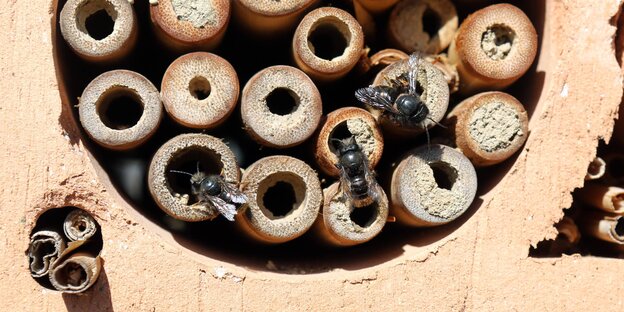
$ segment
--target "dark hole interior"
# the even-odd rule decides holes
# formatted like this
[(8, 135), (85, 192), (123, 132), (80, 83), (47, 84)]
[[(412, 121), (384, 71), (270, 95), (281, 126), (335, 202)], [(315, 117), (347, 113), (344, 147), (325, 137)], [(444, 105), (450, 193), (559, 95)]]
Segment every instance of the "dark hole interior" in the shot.
[(310, 32), (308, 39), (313, 48), (314, 54), (318, 57), (327, 60), (331, 60), (342, 55), (347, 47), (348, 45), (347, 40), (337, 28), (337, 26), (331, 23), (322, 23)]
[(209, 81), (205, 77), (201, 76), (197, 76), (192, 79), (189, 84), (189, 91), (193, 97), (199, 100), (204, 100), (210, 95), (211, 91), (211, 87)]
[(455, 182), (456, 178), (456, 174), (452, 174), (452, 173), (448, 171), (455, 170), (444, 163), (433, 163), (429, 165), (433, 171), (434, 178), (439, 188), (448, 189), (446, 190), (451, 190)]
[(86, 229), (86, 224), (84, 222), (80, 222), (77, 226), (77, 227), (79, 231), (80, 232), (84, 232)]
[(72, 262), (64, 266), (62, 271), (57, 273), (57, 279), (61, 284), (74, 286), (78, 286), (84, 284), (87, 278), (87, 275), (84, 268), (80, 265)]
[(422, 21), (423, 26), (423, 30), (429, 35), (429, 40), (436, 36), (441, 26), (440, 18), (438, 14), (429, 7), (427, 6), (423, 14)]
[(39, 270), (43, 268), (44, 264), (43, 257), (51, 254), (55, 251), (54, 242), (52, 241), (45, 241), (39, 244), (37, 244), (34, 249), (33, 247), (32, 253), (36, 256), (32, 259), (33, 267), (37, 270)]
[(89, 16), (85, 21), (85, 27), (88, 33), (92, 38), (97, 40), (101, 40), (109, 36), (113, 31), (115, 23), (114, 21), (105, 9), (101, 9)]
[(623, 237), (624, 237), (624, 217), (622, 217), (618, 219), (615, 227), (615, 232), (618, 236)]
[(206, 149), (195, 147), (191, 147), (180, 152), (173, 157), (166, 169), (167, 172), (166, 177), (172, 192), (180, 194), (189, 194), (189, 205), (197, 202), (197, 198), (192, 194), (191, 189), (190, 176), (185, 174), (170, 171), (172, 170), (181, 171), (190, 174), (194, 174), (199, 171), (208, 174), (221, 174), (222, 165), (220, 156), (212, 151)]
[(97, 113), (104, 124), (108, 127), (113, 129), (122, 130), (130, 128), (138, 123), (143, 113), (143, 106), (138, 96), (131, 90), (124, 89), (114, 93), (106, 93), (102, 96), (103, 98), (97, 106)]
[(609, 175), (614, 178), (619, 180), (624, 179), (624, 157), (615, 157), (611, 159), (610, 159), (608, 164), (607, 167)]
[(358, 208), (354, 208), (350, 214), (350, 219), (355, 223), (361, 227), (365, 228), (369, 226), (376, 220), (378, 213), (378, 206), (376, 203), (374, 203)]
[(296, 203), (295, 191), (292, 185), (290, 183), (279, 181), (274, 185), (269, 187), (263, 197), (263, 201), (264, 207), (270, 211), (275, 217), (283, 217), (293, 210)]
[(332, 131), (329, 136), (329, 141), (328, 143), (331, 151), (335, 153), (337, 149), (337, 144), (336, 140), (341, 140), (349, 138), (353, 136), (353, 135), (349, 130), (347, 126), (347, 121), (342, 121), (344, 122), (339, 123)]
[(282, 116), (290, 114), (295, 111), (298, 105), (296, 98), (296, 94), (294, 94), (291, 90), (283, 88), (277, 88), (272, 91), (269, 94), (266, 98), (266, 103), (271, 113)]

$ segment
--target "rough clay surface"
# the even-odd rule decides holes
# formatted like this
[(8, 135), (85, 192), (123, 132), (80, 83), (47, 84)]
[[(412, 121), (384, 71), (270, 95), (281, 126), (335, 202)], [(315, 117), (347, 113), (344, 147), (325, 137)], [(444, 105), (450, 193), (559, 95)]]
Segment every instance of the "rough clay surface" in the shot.
[(470, 126), (469, 130), (471, 136), (481, 149), (488, 152), (494, 152), (509, 147), (515, 138), (524, 134), (521, 128), (520, 120), (517, 111), (500, 102), (492, 102), (478, 108), (474, 111), (470, 120)]
[(211, 25), (216, 25), (216, 13), (211, 1), (203, 0), (171, 0), (172, 7), (178, 18), (178, 19), (192, 23), (194, 27), (199, 28), (203, 27), (208, 24)]
[[(624, 261), (594, 257), (567, 256), (551, 259), (528, 258), (528, 248), (545, 238), (552, 239), (557, 235), (553, 224), (563, 216), (562, 207), (569, 207), (572, 201), (571, 190), (582, 185), (588, 163), (594, 158), (599, 136), (608, 140), (622, 95), (622, 76), (613, 52), (614, 25), (610, 23), (620, 6), (617, 1), (552, 0), (544, 3), (545, 28), (535, 78), (547, 78), (542, 86), (533, 78), (525, 82), (528, 98), (526, 105), (532, 109), (531, 134), (524, 149), (495, 187), (480, 196), (478, 207), (470, 217), (454, 226), (419, 231), (387, 246), (388, 250), (372, 251), (380, 257), (377, 265), (355, 268), (346, 264), (336, 264), (331, 272), (301, 275), (246, 269), (209, 253), (203, 255), (183, 248), (172, 237), (126, 206), (105, 179), (99, 177), (70, 115), (70, 100), (59, 89), (53, 56), (51, 25), (54, 9), (53, 1), (7, 1), (0, 12), (0, 70), (4, 76), (0, 86), (4, 99), (0, 113), (0, 138), (4, 144), (0, 157), (0, 180), (3, 186), (0, 196), (0, 289), (3, 307), (16, 311), (195, 311), (200, 310), (273, 311), (297, 309), (318, 311), (409, 310), (462, 311), (542, 311), (624, 311)], [(67, 296), (43, 289), (30, 276), (24, 254), (35, 219), (45, 208), (66, 205), (83, 207), (95, 216), (102, 228), (104, 269), (97, 283), (83, 296)], [(536, 10), (541, 9), (542, 1), (530, 4)], [(573, 156), (561, 161), (561, 151)]]
[(369, 159), (375, 150), (376, 146), (375, 138), (372, 130), (370, 126), (363, 120), (359, 118), (354, 118), (352, 119), (347, 119), (346, 123), (348, 131), (354, 136), (356, 141), (366, 155)]
[(482, 38), (481, 46), (483, 50), (487, 56), (494, 60), (500, 60), (505, 59), (510, 52), (513, 46), (513, 42), (515, 37), (515, 33), (510, 29), (502, 25), (496, 25), (487, 29)]

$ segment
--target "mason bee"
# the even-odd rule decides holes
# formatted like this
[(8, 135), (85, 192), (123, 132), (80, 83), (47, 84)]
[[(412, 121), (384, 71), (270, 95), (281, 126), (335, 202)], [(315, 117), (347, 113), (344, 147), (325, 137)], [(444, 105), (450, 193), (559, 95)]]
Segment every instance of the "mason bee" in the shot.
[(357, 208), (372, 204), (378, 200), (380, 196), (380, 187), (376, 181), (373, 173), (369, 167), (367, 156), (365, 155), (353, 136), (343, 140), (335, 139), (331, 140), (336, 149), (335, 153), (338, 157), (338, 161), (335, 165), (338, 169), (340, 173), (340, 185), (343, 192), (351, 201), (353, 206)]
[(207, 174), (200, 171), (198, 166), (197, 173), (193, 174), (187, 172), (175, 170), (170, 170), (170, 172), (183, 174), (191, 176), (190, 180), (191, 186), (191, 193), (197, 198), (198, 202), (190, 206), (199, 209), (205, 209), (204, 205), (214, 208), (229, 221), (234, 221), (234, 218), (237, 213), (237, 205), (239, 207), (247, 202), (247, 197), (239, 190), (236, 187), (225, 181), (221, 175), (213, 174)]

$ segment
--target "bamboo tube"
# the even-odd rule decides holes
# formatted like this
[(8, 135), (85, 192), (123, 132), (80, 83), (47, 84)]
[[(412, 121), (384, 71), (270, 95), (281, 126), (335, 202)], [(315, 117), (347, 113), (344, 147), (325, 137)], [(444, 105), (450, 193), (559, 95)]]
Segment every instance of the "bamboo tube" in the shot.
[(220, 174), (227, 183), (238, 184), (240, 172), (234, 155), (227, 145), (217, 138), (204, 134), (181, 134), (168, 141), (158, 149), (151, 161), (148, 174), (148, 187), (153, 198), (159, 207), (169, 215), (176, 219), (184, 221), (197, 221), (212, 220), (220, 214), (214, 207), (205, 205), (193, 205), (188, 198), (193, 196), (188, 176), (177, 174), (170, 170), (176, 170), (194, 173), (197, 169), (207, 174)]
[(303, 72), (293, 67), (287, 66), (272, 66), (259, 72), (248, 81), (243, 90), (241, 100), (241, 110), (242, 118), (245, 128), (252, 138), (264, 145), (277, 148), (291, 147), (300, 144), (311, 136), (318, 126), (322, 113), (322, 105), (320, 93), (310, 78)]
[(79, 113), (80, 121), (87, 134), (97, 143), (109, 149), (124, 150), (135, 147), (143, 143), (153, 135), (159, 126), (163, 113), (160, 97), (156, 88), (148, 79), (138, 73), (126, 70), (113, 70), (102, 74), (89, 83), (82, 93), (79, 104)]
[(427, 54), (438, 54), (447, 48), (450, 44), (454, 37), (458, 27), (458, 19), (455, 7), (451, 1), (447, 0), (402, 0), (393, 9), (388, 22), (388, 29), (389, 39), (392, 45), (407, 52), (421, 51)]
[(197, 52), (184, 55), (175, 60), (167, 69), (164, 75), (161, 86), (161, 94), (164, 107), (173, 120), (187, 127), (201, 129), (212, 129), (223, 123), (234, 110), (238, 100), (239, 88), (238, 77), (234, 68), (224, 59), (214, 54), (203, 52)]
[(463, 101), (448, 114), (446, 121), (453, 135), (455, 144), (471, 161), (477, 167), (483, 167), (497, 164), (507, 159), (517, 152), (524, 144), (528, 135), (528, 116), (522, 104), (515, 98), (507, 93), (499, 92), (484, 92), (471, 97)]
[(616, 153), (611, 152), (607, 154), (602, 157), (605, 163), (605, 170), (603, 179), (605, 184), (624, 186), (624, 154)]
[[(412, 126), (402, 126), (392, 121), (387, 114), (375, 109), (369, 109), (383, 129), (384, 133), (395, 136), (414, 136), (422, 133), (427, 129), (432, 127), (439, 123), (447, 112), (450, 95), (448, 84), (442, 72), (435, 66), (428, 62), (420, 60), (418, 68), (418, 72), (415, 76), (418, 83), (423, 89), (422, 96), (426, 105), (429, 110), (428, 118), (421, 123), (416, 124)], [(389, 65), (378, 73), (373, 82), (373, 86), (390, 85), (390, 80), (395, 79), (400, 76), (407, 73), (409, 68), (407, 60), (403, 60)]]
[(299, 24), (295, 32), (292, 44), (293, 53), (296, 65), (313, 79), (322, 82), (330, 82), (345, 76), (358, 62), (362, 53), (364, 45), (364, 38), (361, 26), (350, 14), (340, 9), (329, 7), (323, 7), (308, 13)]
[(624, 213), (624, 188), (594, 184), (586, 184), (584, 187), (576, 191), (576, 197), (582, 202), (594, 208), (602, 210), (607, 212), (620, 214)]
[(434, 226), (443, 224), (453, 221), (465, 212), (471, 204), (475, 196), (477, 187), (477, 177), (474, 167), (466, 157), (458, 151), (448, 146), (433, 144), (415, 148), (403, 158), (393, 172), (391, 183), (391, 214), (396, 216), (398, 222), (413, 226)]
[(151, 20), (158, 38), (169, 47), (179, 52), (186, 52), (192, 50), (213, 50), (222, 41), (230, 19), (230, 0), (159, 0), (156, 5), (150, 5), (150, 12)]
[(620, 245), (624, 245), (624, 217), (620, 215), (613, 215), (597, 211), (587, 210), (582, 215), (577, 221), (584, 234), (597, 238), (604, 241)]
[(68, 0), (61, 11), (59, 19), (61, 34), (72, 50), (83, 59), (93, 62), (113, 62), (125, 57), (134, 47), (137, 37), (136, 17), (132, 5), (126, 0)]
[(63, 229), (66, 237), (72, 241), (83, 240), (87, 240), (94, 236), (97, 231), (97, 224), (94, 218), (90, 214), (85, 211), (81, 209), (75, 209), (68, 214), (65, 219), (63, 223)]
[(449, 49), (449, 62), (456, 64), (460, 77), (460, 93), (465, 94), (471, 94), (483, 90), (501, 90), (512, 84), (526, 72), (533, 62), (537, 51), (537, 34), (529, 18), (519, 9), (512, 5), (503, 3), (492, 5), (477, 11), (467, 17), (461, 25)]
[(373, 14), (373, 15), (377, 15), (387, 11), (395, 5), (399, 0), (353, 0), (358, 3), (369, 12)]
[(601, 178), (604, 176), (606, 169), (606, 162), (600, 157), (595, 157), (592, 161), (588, 166), (587, 172), (585, 178), (586, 181), (592, 180), (596, 180)]
[(60, 256), (65, 249), (65, 244), (62, 238), (57, 232), (44, 230), (42, 231), (35, 232), (31, 237), (27, 253), (29, 261), (29, 268), (32, 276), (36, 278), (42, 277), (48, 274), (51, 266)]
[(287, 156), (271, 156), (258, 160), (245, 170), (241, 184), (242, 190), (248, 199), (248, 209), (238, 217), (237, 223), (243, 231), (253, 239), (266, 243), (281, 243), (295, 239), (305, 233), (313, 224), (319, 212), (323, 196), (318, 177), (315, 171), (303, 161)]
[(354, 208), (346, 198), (345, 194), (341, 192), (340, 182), (336, 182), (328, 188), (324, 190), (324, 202), (321, 215), (317, 219), (314, 226), (314, 232), (324, 243), (336, 246), (350, 246), (364, 243), (370, 240), (380, 233), (384, 226), (388, 217), (388, 198), (381, 188), (378, 188), (381, 192), (379, 200), (371, 205), (359, 208)]
[(569, 217), (563, 217), (555, 226), (558, 231), (559, 235), (564, 238), (566, 242), (572, 245), (576, 245), (580, 241), (581, 235), (577, 226), (573, 219)]
[(62, 259), (55, 263), (49, 275), (53, 287), (59, 291), (66, 293), (81, 293), (87, 290), (97, 281), (102, 267), (102, 261), (100, 257), (83, 252), (76, 252)]
[(318, 4), (319, 0), (294, 0), (290, 1), (256, 0), (237, 0), (232, 2), (234, 3), (234, 15), (238, 24), (248, 32), (250, 32), (257, 36), (267, 37), (287, 33), (293, 30), (296, 24), (305, 12)]
[(339, 162), (335, 152), (335, 148), (331, 141), (333, 139), (341, 139), (353, 136), (358, 144), (366, 155), (368, 159), (369, 167), (374, 168), (379, 162), (383, 152), (384, 143), (382, 134), (375, 120), (371, 114), (362, 109), (354, 107), (343, 107), (328, 114), (320, 130), (315, 142), (315, 159), (320, 169), (326, 174), (335, 177), (339, 177), (339, 172), (335, 164)]

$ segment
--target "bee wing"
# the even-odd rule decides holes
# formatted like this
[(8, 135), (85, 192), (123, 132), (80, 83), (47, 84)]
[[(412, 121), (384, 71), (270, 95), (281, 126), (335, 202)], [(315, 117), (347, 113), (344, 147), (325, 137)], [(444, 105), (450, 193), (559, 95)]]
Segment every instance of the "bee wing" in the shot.
[(364, 170), (365, 174), (365, 178), (368, 184), (368, 195), (372, 197), (375, 202), (378, 202), (381, 196), (381, 190), (380, 192), (381, 187), (376, 180), (374, 172), (370, 169), (367, 156), (364, 159), (365, 165), (365, 169)]
[(344, 169), (341, 165), (337, 164), (336, 166), (339, 170), (340, 176), (340, 186), (343, 193), (350, 200), (348, 201), (352, 201), (351, 194), (351, 186), (350, 181)]
[(370, 106), (375, 108), (393, 113), (398, 114), (398, 111), (394, 108), (392, 99), (385, 93), (381, 92), (375, 87), (367, 87), (356, 90), (355, 95), (357, 100)]
[(226, 202), (222, 199), (218, 197), (214, 196), (206, 196), (206, 197), (217, 211), (222, 215), (228, 220), (230, 221), (234, 221), (234, 217), (237, 213), (237, 211), (235, 205)]
[(247, 197), (237, 188), (232, 184), (224, 181), (224, 183), (222, 183), (222, 187), (223, 191), (225, 191), (232, 203), (241, 204), (245, 204), (247, 201)]
[(417, 86), (417, 78), (418, 68), (421, 58), (420, 53), (416, 52), (411, 54), (408, 60), (408, 71), (409, 89), (409, 93), (412, 94), (416, 94)]

